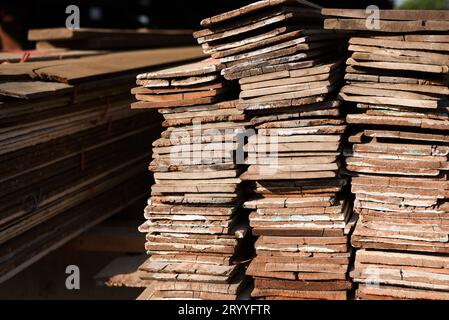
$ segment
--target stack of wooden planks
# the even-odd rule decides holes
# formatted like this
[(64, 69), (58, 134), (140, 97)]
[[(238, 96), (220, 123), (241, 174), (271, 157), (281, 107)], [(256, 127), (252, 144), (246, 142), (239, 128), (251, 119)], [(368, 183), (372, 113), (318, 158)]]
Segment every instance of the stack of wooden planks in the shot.
[(231, 86), (220, 76), (221, 65), (215, 58), (202, 61), (138, 75), (137, 86), (133, 91), (138, 101), (131, 106), (137, 109), (146, 108), (157, 109), (164, 118), (162, 136), (153, 143), (153, 159), (148, 168), (154, 173), (155, 183), (151, 189), (151, 197), (145, 210), (146, 221), (139, 229), (146, 234), (146, 251), (152, 256), (140, 267), (142, 280), (153, 280), (146, 299), (236, 299), (245, 285), (243, 260), (252, 252), (248, 240), (250, 235), (247, 217), (241, 209), (243, 191), (239, 177), (243, 167), (237, 164), (236, 157), (240, 134), (244, 133), (246, 124), (244, 112), (236, 108), (237, 100), (229, 100)]
[(343, 121), (338, 118), (339, 102), (331, 100), (321, 103), (303, 106), (293, 113), (276, 114), (253, 119), (253, 123), (259, 123), (264, 117), (264, 122), (256, 125), (257, 135), (250, 137), (246, 148), (248, 152), (247, 162), (250, 166), (247, 172), (242, 175), (242, 179), (253, 181), (255, 199), (245, 202), (245, 207), (251, 210), (250, 222), (254, 235), (259, 236), (255, 246), (257, 255), (250, 265), (247, 273), (255, 277), (255, 288), (252, 294), (255, 298), (276, 299), (346, 299), (351, 286), (348, 276), (348, 269), (351, 253), (348, 237), (352, 225), (350, 221), (352, 204), (343, 191), (347, 180), (339, 175), (339, 157), (341, 150), (342, 137), (346, 127)]
[[(289, 76), (289, 71), (310, 66), (323, 61), (327, 61), (338, 52), (336, 48), (337, 43), (335, 33), (322, 28), (322, 17), (320, 13), (320, 7), (303, 0), (262, 0), (241, 8), (202, 20), (201, 24), (205, 29), (195, 32), (194, 36), (203, 48), (204, 52), (221, 61), (225, 66), (222, 73), (226, 79), (232, 80), (275, 72), (284, 72), (284, 78)], [(290, 83), (282, 92), (294, 92), (300, 90), (295, 87), (296, 83)], [(248, 92), (246, 98), (259, 97)], [(331, 82), (335, 79), (321, 79)], [(300, 98), (293, 94), (293, 98)]]
[(449, 273), (446, 267), (449, 260), (449, 182), (448, 178), (449, 132), (449, 112), (448, 89), (449, 58), (448, 11), (380, 11), (380, 32), (361, 28), (361, 20), (365, 21), (365, 13), (358, 10), (339, 10), (327, 9), (322, 12), (331, 18), (324, 23), (327, 27), (348, 30), (364, 30), (364, 33), (355, 35), (349, 41), (349, 51), (353, 54), (347, 61), (345, 84), (340, 95), (343, 100), (355, 103), (355, 108), (350, 110), (347, 120), (352, 129), (352, 134), (349, 138), (352, 147), (345, 151), (347, 169), (353, 175), (352, 190), (356, 197), (354, 208), (361, 216), (352, 237), (352, 245), (363, 250), (357, 252), (353, 277), (360, 285), (356, 296), (361, 299), (447, 299), (449, 292)]
[(150, 157), (150, 153), (145, 146), (154, 134), (159, 132), (160, 120), (150, 114), (130, 112), (129, 107), (133, 97), (129, 95), (135, 75), (144, 69), (200, 57), (202, 53), (196, 48), (135, 51), (75, 59), (55, 60), (0, 65), (0, 163), (0, 182), (2, 186), (0, 190), (0, 282), (9, 278), (87, 229), (146, 196), (148, 179), (144, 174), (147, 170), (143, 164)]
[(424, 254), (401, 251), (402, 252), (390, 251), (368, 250), (363, 249), (356, 252), (356, 263), (352, 276), (355, 282), (359, 282), (357, 293), (357, 299), (383, 300), (390, 299), (399, 300), (403, 299), (412, 300), (422, 299), (429, 300), (445, 300), (449, 299), (448, 285), (448, 275), (449, 257), (446, 255)]
[(241, 88), (239, 108), (250, 117), (254, 132), (245, 145), (247, 170), (241, 177), (251, 184), (252, 196), (243, 206), (251, 211), (250, 222), (254, 235), (259, 237), (255, 245), (257, 255), (250, 264), (247, 273), (255, 278), (252, 296), (261, 299), (346, 299), (351, 286), (348, 274), (351, 251), (347, 234), (350, 230), (351, 204), (342, 192), (347, 182), (339, 173), (342, 137), (347, 127), (340, 111), (341, 103), (334, 98), (342, 78), (342, 61), (338, 60), (341, 44), (338, 34), (323, 29), (320, 8), (306, 1), (264, 0), (245, 7), (203, 20), (201, 24), (207, 28), (195, 34), (204, 51), (219, 59), (225, 66), (221, 73), (228, 79), (238, 79)]
[[(223, 100), (231, 88), (228, 83), (220, 75), (220, 71), (221, 65), (212, 59), (207, 60), (153, 72), (138, 74), (136, 82), (139, 87), (134, 88), (132, 91), (138, 101), (132, 107), (136, 109), (145, 108), (157, 108), (163, 113), (173, 107), (187, 107), (197, 105), (212, 104)], [(184, 114), (189, 122), (182, 121), (183, 117), (166, 116), (168, 122), (166, 127), (175, 127), (182, 124), (192, 124), (193, 121), (204, 121), (204, 119), (187, 118), (188, 114)], [(228, 113), (224, 112), (221, 114), (225, 115)], [(198, 113), (200, 117), (204, 114)]]
[(45, 50), (57, 48), (91, 50), (126, 50), (146, 48), (182, 46), (193, 45), (194, 41), (191, 30), (146, 29), (110, 29), (88, 28), (71, 29), (65, 28), (51, 28), (47, 29), (33, 29), (28, 31), (28, 41), (36, 41), (36, 50)]

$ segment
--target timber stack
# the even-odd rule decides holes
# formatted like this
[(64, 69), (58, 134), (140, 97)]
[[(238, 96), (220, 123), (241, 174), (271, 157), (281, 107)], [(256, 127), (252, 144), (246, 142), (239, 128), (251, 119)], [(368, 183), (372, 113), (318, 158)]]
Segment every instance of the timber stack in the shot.
[(244, 168), (235, 160), (240, 136), (244, 134), (247, 122), (244, 111), (237, 109), (238, 101), (232, 98), (232, 86), (219, 74), (223, 66), (215, 58), (138, 75), (137, 86), (133, 91), (138, 101), (131, 106), (137, 109), (147, 108), (157, 109), (164, 119), (162, 136), (153, 143), (153, 158), (148, 168), (154, 173), (155, 183), (151, 189), (151, 197), (145, 210), (146, 221), (139, 229), (146, 234), (146, 249), (150, 257), (140, 268), (142, 280), (147, 281), (150, 286), (144, 293), (142, 299), (237, 299), (246, 284), (243, 261), (251, 257), (251, 246), (248, 242), (250, 235), (247, 215), (241, 208), (243, 190), (239, 176)]
[(0, 160), (1, 164), (0, 215), (0, 282), (7, 280), (36, 261), (99, 222), (145, 198), (147, 180), (146, 167), (141, 164), (150, 158), (150, 150), (144, 149), (148, 139), (161, 129), (159, 119), (149, 114), (131, 112), (129, 108), (132, 98), (129, 94), (136, 74), (144, 69), (200, 57), (203, 52), (195, 48), (189, 48), (133, 51), (124, 53), (102, 54), (88, 57), (60, 59), (50, 56), (44, 61), (5, 64), (1, 65)]
[(192, 30), (160, 29), (149, 29), (143, 28), (135, 30), (133, 29), (110, 29), (88, 28), (68, 29), (70, 28), (50, 28), (48, 29), (31, 29), (28, 33), (28, 41), (36, 41), (36, 49), (39, 51), (57, 49), (97, 50), (132, 50), (154, 48), (187, 46), (194, 45), (194, 40), (191, 35)]
[(325, 23), (326, 28), (358, 32), (349, 41), (349, 50), (353, 55), (347, 60), (346, 73), (346, 85), (342, 88), (340, 96), (345, 101), (356, 104), (346, 119), (353, 132), (348, 141), (353, 145), (345, 153), (347, 170), (353, 175), (352, 190), (356, 197), (354, 207), (360, 218), (352, 237), (352, 245), (358, 249), (352, 276), (358, 284), (357, 299), (449, 299), (449, 200), (448, 160), (449, 148), (448, 80), (449, 66), (449, 11), (380, 11), (380, 21), (374, 21), (374, 28), (368, 28), (365, 10), (349, 10), (325, 9), (322, 13), (328, 17)]
[(273, 1), (263, 0), (244, 7), (202, 20), (201, 25), (205, 28), (193, 34), (206, 52), (220, 60), (224, 67), (221, 72), (226, 79), (239, 81), (241, 90), (239, 108), (248, 116), (254, 129), (245, 146), (247, 171), (240, 177), (250, 183), (252, 196), (243, 206), (251, 211), (250, 220), (253, 234), (258, 237), (255, 247), (257, 256), (253, 259), (247, 271), (254, 279), (253, 297), (260, 299), (346, 299), (351, 286), (348, 273), (351, 252), (348, 235), (351, 229), (351, 202), (343, 193), (347, 181), (339, 172), (340, 166), (341, 144), (346, 127), (340, 111), (341, 103), (335, 98), (343, 77), (341, 56), (342, 38), (335, 32), (324, 30), (320, 7), (306, 1), (277, 0)]

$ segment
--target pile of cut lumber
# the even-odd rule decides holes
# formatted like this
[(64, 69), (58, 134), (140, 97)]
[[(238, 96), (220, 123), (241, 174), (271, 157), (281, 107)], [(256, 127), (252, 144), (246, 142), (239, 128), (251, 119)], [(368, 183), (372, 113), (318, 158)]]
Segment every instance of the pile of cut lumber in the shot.
[[(320, 62), (329, 61), (338, 53), (335, 33), (322, 28), (323, 19), (320, 13), (320, 7), (303, 0), (262, 0), (241, 8), (202, 20), (201, 25), (205, 28), (194, 33), (194, 37), (203, 48), (204, 52), (221, 61), (225, 66), (222, 73), (226, 79), (231, 80), (240, 79), (245, 77), (283, 71), (288, 78), (289, 71), (314, 65)], [(299, 91), (292, 87), (288, 92)]]
[(380, 31), (362, 29), (360, 20), (366, 21), (364, 11), (327, 9), (322, 12), (331, 18), (324, 23), (327, 27), (348, 30), (364, 30), (364, 34), (356, 35), (349, 40), (349, 50), (352, 55), (347, 61), (346, 84), (342, 89), (340, 95), (343, 100), (356, 103), (346, 120), (353, 130), (349, 140), (353, 147), (345, 151), (347, 169), (353, 175), (352, 190), (356, 197), (354, 208), (361, 217), (352, 236), (352, 245), (361, 249), (357, 254), (353, 276), (356, 282), (361, 284), (357, 293), (357, 298), (430, 299), (447, 299), (449, 292), (449, 273), (446, 267), (449, 260), (449, 182), (448, 178), (449, 130), (449, 112), (448, 89), (449, 58), (448, 11), (381, 11)]
[(201, 57), (203, 53), (196, 48), (134, 51), (73, 59), (54, 60), (0, 65), (0, 133), (0, 182), (2, 186), (0, 190), (0, 282), (9, 278), (95, 224), (120, 211), (146, 196), (148, 180), (144, 163), (150, 158), (150, 151), (145, 147), (151, 137), (160, 132), (160, 119), (153, 114), (134, 113), (128, 109), (133, 97), (129, 93), (135, 77), (141, 70)]
[(354, 271), (351, 274), (355, 282), (359, 282), (357, 293), (357, 299), (383, 300), (390, 299), (398, 300), (402, 299), (415, 300), (420, 299), (445, 300), (449, 300), (449, 293), (447, 289), (448, 277), (449, 257), (445, 255), (424, 254), (407, 252), (368, 250), (361, 249), (356, 251), (356, 259)]
[(139, 229), (146, 234), (146, 251), (152, 256), (140, 267), (142, 280), (153, 280), (146, 299), (236, 299), (245, 285), (243, 260), (251, 254), (251, 247), (248, 242), (250, 236), (247, 218), (241, 208), (243, 189), (239, 178), (243, 167), (237, 164), (236, 157), (240, 134), (244, 133), (246, 124), (244, 112), (237, 109), (237, 100), (229, 100), (231, 87), (220, 75), (221, 65), (217, 60), (208, 59), (203, 61), (137, 75), (137, 88), (132, 90), (138, 101), (131, 106), (137, 109), (147, 108), (157, 109), (164, 118), (162, 136), (153, 143), (153, 159), (148, 168), (154, 173), (155, 183), (151, 189), (151, 197), (145, 210), (146, 221)]
[(164, 47), (184, 46), (193, 45), (194, 41), (191, 30), (148, 29), (114, 29), (82, 28), (78, 29), (58, 28), (51, 28), (47, 29), (33, 29), (28, 31), (28, 41), (36, 41), (36, 50), (45, 50), (57, 48), (91, 50), (123, 50)]
[[(160, 112), (175, 110), (170, 108), (179, 107), (186, 107), (198, 105), (211, 104), (221, 101), (226, 97), (231, 88), (228, 82), (222, 78), (219, 72), (221, 67), (219, 63), (212, 59), (206, 60), (162, 70), (147, 73), (139, 74), (136, 81), (138, 87), (134, 88), (132, 91), (138, 101), (131, 106), (136, 109), (147, 108), (160, 109)], [(184, 125), (191, 124), (195, 121), (204, 122), (205, 119), (195, 119), (195, 115), (204, 116), (200, 110), (192, 114), (193, 118), (189, 118), (187, 113), (188, 108), (180, 114), (186, 117), (166, 116), (167, 123), (166, 127), (174, 127), (184, 124)], [(225, 110), (222, 115), (228, 114)], [(188, 119), (188, 122), (182, 120), (180, 119)]]
[(194, 34), (204, 51), (219, 59), (225, 66), (221, 73), (228, 79), (239, 79), (241, 89), (239, 109), (244, 110), (254, 127), (254, 135), (250, 136), (245, 147), (248, 170), (240, 177), (251, 182), (252, 196), (243, 206), (251, 210), (250, 223), (254, 235), (259, 236), (255, 246), (257, 255), (250, 264), (247, 273), (255, 278), (253, 297), (263, 299), (346, 299), (351, 286), (348, 274), (348, 269), (351, 253), (348, 236), (350, 230), (351, 204), (342, 191), (346, 184), (346, 179), (339, 174), (341, 146), (346, 127), (340, 112), (340, 102), (335, 99), (336, 92), (342, 79), (342, 61), (338, 60), (341, 44), (340, 38), (336, 33), (323, 30), (320, 8), (306, 1), (276, 0), (272, 1), (263, 0), (244, 7), (203, 20), (201, 24), (206, 28)]

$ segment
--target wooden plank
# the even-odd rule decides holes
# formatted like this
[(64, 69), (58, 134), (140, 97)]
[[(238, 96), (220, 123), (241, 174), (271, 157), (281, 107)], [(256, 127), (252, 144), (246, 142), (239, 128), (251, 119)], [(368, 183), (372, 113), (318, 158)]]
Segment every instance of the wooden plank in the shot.
[(219, 61), (212, 59), (207, 59), (205, 60), (188, 64), (183, 64), (179, 66), (173, 67), (152, 72), (148, 72), (137, 75), (137, 79), (155, 79), (174, 78), (179, 77), (198, 76), (207, 74), (211, 73), (215, 73), (221, 69)]
[(166, 36), (177, 35), (191, 35), (191, 30), (155, 29), (142, 29), (138, 30), (130, 29), (111, 29), (89, 28), (72, 29), (62, 28), (49, 28), (47, 29), (30, 29), (28, 32), (28, 40), (31, 41), (52, 40), (71, 39), (82, 39), (101, 36), (127, 35), (127, 36), (136, 34), (151, 35), (162, 35)]
[(55, 82), (33, 81), (6, 81), (0, 83), (0, 95), (12, 97), (16, 98), (29, 99), (34, 99), (44, 97), (50, 95), (62, 95), (73, 92), (74, 88), (73, 86), (61, 83)]
[(383, 39), (369, 38), (356, 37), (352, 37), (349, 41), (351, 45), (374, 46), (385, 48), (403, 50), (417, 50), (440, 51), (449, 51), (449, 45), (445, 43), (419, 42), (394, 40)]
[[(378, 28), (384, 32), (399, 33), (397, 32), (407, 33), (425, 31), (429, 32), (432, 31), (449, 31), (449, 22), (442, 20), (424, 20), (402, 21), (394, 21), (380, 20), (379, 23), (380, 27)], [(367, 28), (366, 23), (366, 19), (348, 19), (339, 18), (335, 19), (326, 19), (324, 23), (324, 29), (343, 30), (373, 31)]]
[(191, 36), (193, 30), (145, 29), (107, 29), (85, 28), (75, 29), (53, 28), (47, 29), (29, 29), (28, 36), (29, 41), (38, 41), (36, 45), (37, 49), (64, 48), (91, 49), (123, 49), (139, 49), (137, 48), (147, 49), (151, 47), (164, 47), (193, 45), (194, 41)]
[[(67, 60), (63, 63), (55, 64), (50, 64), (38, 68), (33, 71), (37, 76), (48, 79), (58, 81), (69, 84), (93, 79), (108, 75), (115, 75), (122, 72), (136, 71), (150, 67), (198, 58), (203, 56), (198, 47), (182, 47), (174, 49), (157, 49), (115, 53), (104, 55), (100, 57), (91, 57), (75, 61)], [(71, 68), (67, 68), (66, 64), (70, 64)]]

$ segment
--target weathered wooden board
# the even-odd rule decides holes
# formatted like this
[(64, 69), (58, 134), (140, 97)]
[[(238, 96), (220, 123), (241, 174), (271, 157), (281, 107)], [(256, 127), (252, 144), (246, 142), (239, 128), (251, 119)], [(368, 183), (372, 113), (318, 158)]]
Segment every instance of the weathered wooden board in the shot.
[(4, 96), (8, 96), (16, 98), (29, 99), (34, 99), (43, 97), (51, 95), (55, 96), (58, 95), (62, 95), (73, 92), (74, 88), (73, 86), (61, 83), (55, 82), (33, 81), (10, 81), (6, 82), (0, 82), (0, 95)]
[(137, 76), (137, 79), (159, 79), (172, 78), (194, 76), (199, 76), (218, 72), (222, 67), (219, 61), (212, 59), (207, 59), (205, 60), (188, 64), (183, 64), (179, 66), (159, 70), (151, 72), (142, 73)]
[(197, 47), (183, 47), (172, 49), (158, 49), (135, 51), (116, 53), (112, 53), (95, 57), (90, 57), (76, 60), (68, 59), (58, 63), (48, 63), (37, 68), (33, 68), (33, 73), (42, 78), (70, 84), (88, 80), (95, 79), (108, 75), (114, 75), (125, 72), (136, 71), (151, 67), (182, 61), (186, 61), (200, 57), (203, 55)]
[[(403, 21), (426, 20), (445, 20), (449, 19), (449, 12), (444, 10), (423, 10), (419, 11), (415, 10), (380, 10), (379, 13), (382, 20), (396, 20)], [(370, 16), (370, 13), (367, 13), (366, 10), (356, 9), (347, 9), (327, 8), (323, 8), (321, 12), (323, 16), (364, 19)]]
[(101, 50), (70, 50), (59, 48), (37, 48), (37, 50), (17, 51), (8, 52), (4, 51), (0, 53), (0, 62), (5, 64), (9, 63), (32, 62), (47, 61), (86, 57), (91, 56), (102, 55), (108, 52)]
[[(380, 27), (379, 28), (382, 32), (401, 33), (405, 33), (420, 32), (424, 31), (429, 32), (436, 31), (441, 32), (449, 30), (449, 23), (444, 20), (423, 20), (401, 21), (380, 20), (379, 23)], [(324, 25), (324, 29), (346, 30), (369, 31), (373, 31), (373, 29), (369, 29), (366, 23), (367, 19), (360, 19), (330, 18), (325, 20)]]
[(137, 49), (141, 48), (179, 46), (190, 45), (194, 42), (191, 37), (192, 31), (188, 30), (150, 29), (141, 29), (137, 30), (127, 29), (107, 29), (85, 28), (74, 29), (60, 28), (52, 28), (48, 29), (31, 29), (28, 33), (28, 41), (38, 41), (36, 45), (37, 49), (60, 48), (95, 49), (112, 49), (116, 50)]
[(310, 2), (302, 0), (297, 1), (297, 0), (261, 0), (256, 2), (240, 8), (224, 13), (211, 17), (203, 19), (201, 22), (201, 26), (207, 26), (215, 24), (221, 23), (230, 19), (253, 13), (253, 12), (280, 5), (290, 5), (294, 4), (301, 7), (312, 8), (320, 11), (321, 7)]

